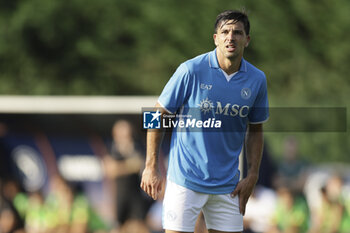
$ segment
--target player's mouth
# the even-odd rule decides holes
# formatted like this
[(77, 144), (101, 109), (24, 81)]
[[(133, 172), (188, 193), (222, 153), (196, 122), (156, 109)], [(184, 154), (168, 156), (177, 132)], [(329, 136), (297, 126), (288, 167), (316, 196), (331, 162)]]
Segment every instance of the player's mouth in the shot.
[(228, 52), (232, 52), (235, 51), (236, 47), (234, 44), (230, 44), (226, 46), (226, 48)]

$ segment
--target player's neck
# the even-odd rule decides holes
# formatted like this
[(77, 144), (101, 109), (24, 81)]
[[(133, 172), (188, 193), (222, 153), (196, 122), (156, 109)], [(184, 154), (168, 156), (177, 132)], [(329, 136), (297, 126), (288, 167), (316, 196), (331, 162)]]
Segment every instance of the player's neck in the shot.
[(229, 75), (234, 73), (238, 71), (239, 70), (242, 58), (242, 56), (240, 56), (233, 59), (223, 58), (220, 59), (218, 56), (218, 61), (221, 69), (227, 74)]

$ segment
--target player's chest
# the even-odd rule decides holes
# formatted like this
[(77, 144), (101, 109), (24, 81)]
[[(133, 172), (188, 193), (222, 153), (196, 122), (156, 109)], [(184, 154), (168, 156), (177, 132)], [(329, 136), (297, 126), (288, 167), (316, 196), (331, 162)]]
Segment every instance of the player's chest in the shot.
[(227, 81), (224, 75), (221, 76), (216, 74), (217, 75), (208, 75), (203, 77), (197, 78), (194, 84), (193, 89), (193, 93), (192, 98), (188, 103), (193, 106), (208, 107), (223, 109), (228, 111), (245, 106), (251, 107), (254, 103), (257, 93), (257, 89), (256, 84), (252, 83), (248, 78), (238, 74), (236, 77), (232, 77), (230, 81)]

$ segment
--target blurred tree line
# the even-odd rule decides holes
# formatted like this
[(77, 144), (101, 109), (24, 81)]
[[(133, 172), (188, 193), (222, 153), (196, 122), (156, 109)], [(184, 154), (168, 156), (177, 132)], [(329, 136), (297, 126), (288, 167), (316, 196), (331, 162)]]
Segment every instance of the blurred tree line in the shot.
[[(274, 0), (257, 1), (249, 0), (190, 0), (149, 0), (145, 1), (111, 0), (0, 0), (0, 94), (18, 95), (158, 95), (169, 78), (181, 62), (215, 48), (212, 37), (215, 18), (218, 13), (226, 9), (246, 9), (251, 21), (251, 43), (245, 54), (245, 58), (264, 71), (268, 78), (270, 105), (276, 107), (307, 106), (349, 107), (350, 80), (348, 76), (350, 59), (350, 15), (350, 2), (346, 0), (321, 0), (316, 2), (309, 0), (280, 1)], [(298, 133), (305, 156), (319, 161), (338, 160), (350, 161), (349, 133)], [(273, 132), (266, 135), (273, 145), (277, 145), (282, 139)]]

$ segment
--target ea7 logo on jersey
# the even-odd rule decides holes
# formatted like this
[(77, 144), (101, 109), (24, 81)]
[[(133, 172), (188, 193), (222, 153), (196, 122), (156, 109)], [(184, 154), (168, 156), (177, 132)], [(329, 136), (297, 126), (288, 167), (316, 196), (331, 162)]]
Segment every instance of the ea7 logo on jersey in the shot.
[(160, 129), (161, 126), (160, 119), (161, 114), (158, 109), (156, 112), (152, 111), (147, 111), (143, 112), (143, 128), (146, 129)]
[(201, 89), (211, 90), (212, 89), (212, 85), (206, 84), (201, 83), (200, 86)]

